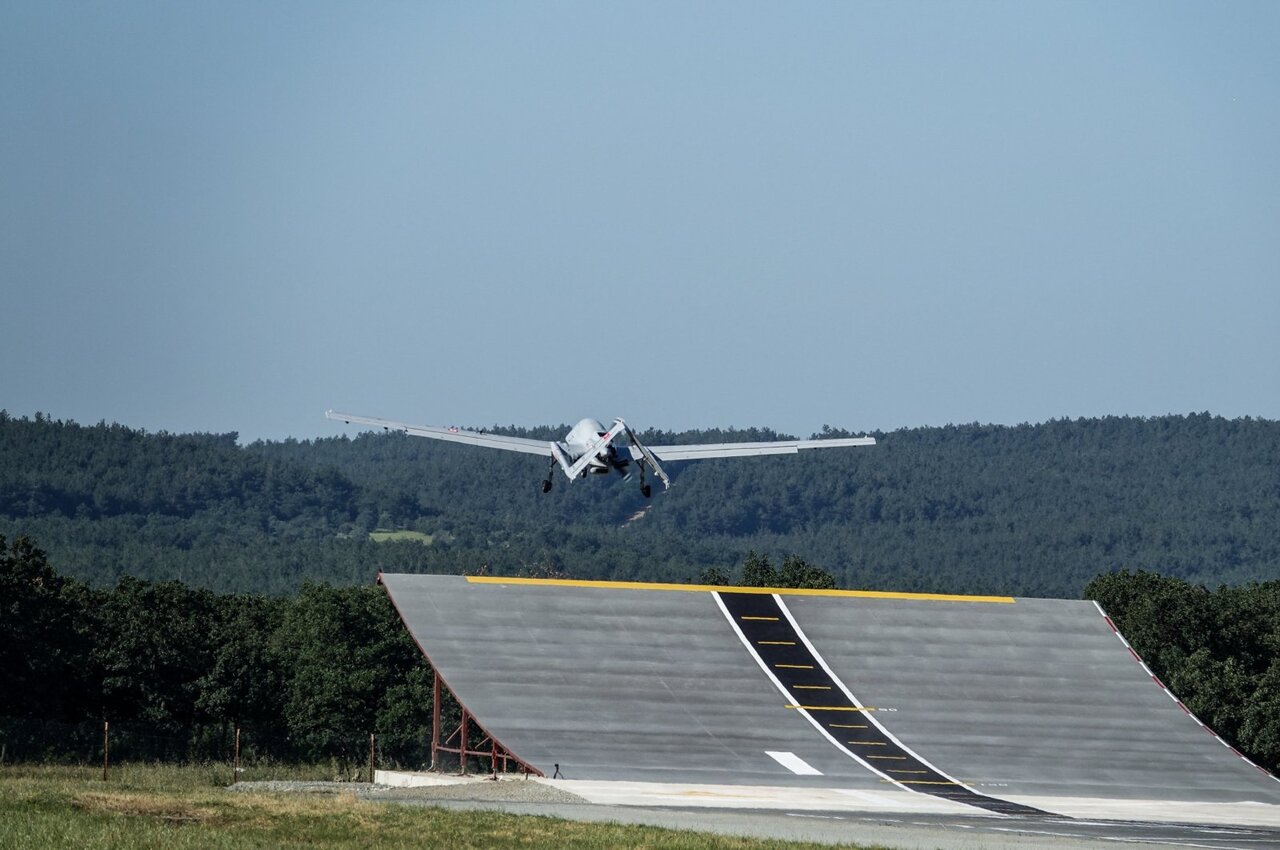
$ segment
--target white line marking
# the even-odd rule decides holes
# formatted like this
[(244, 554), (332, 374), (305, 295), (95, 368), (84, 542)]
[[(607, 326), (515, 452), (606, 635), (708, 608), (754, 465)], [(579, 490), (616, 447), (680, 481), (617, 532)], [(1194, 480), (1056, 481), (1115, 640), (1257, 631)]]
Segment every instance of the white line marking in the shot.
[(822, 772), (815, 768), (793, 753), (784, 751), (765, 751), (767, 755), (796, 775), (813, 775), (822, 776)]
[[(851, 702), (858, 708), (865, 707), (861, 703), (834, 672), (810, 641), (798, 624), (780, 596), (776, 595), (774, 597), (780, 609), (800, 639), (816, 661)], [(946, 779), (977, 794), (971, 786), (942, 771), (903, 743), (884, 727), (873, 712), (860, 712), (864, 717), (905, 752)]]
[(847, 819), (843, 816), (820, 815), (804, 813), (786, 812), (786, 816), (817, 819), (836, 820), (844, 820)]

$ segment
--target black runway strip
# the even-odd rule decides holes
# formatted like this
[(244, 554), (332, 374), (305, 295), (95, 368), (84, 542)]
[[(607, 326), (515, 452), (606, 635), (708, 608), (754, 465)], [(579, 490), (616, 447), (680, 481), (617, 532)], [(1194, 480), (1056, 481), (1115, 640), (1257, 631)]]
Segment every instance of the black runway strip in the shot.
[[(792, 700), (786, 711), (803, 710), (822, 726), (833, 739), (886, 777), (909, 789), (1006, 815), (1045, 815), (1038, 809), (980, 794), (929, 766), (912, 752), (896, 743), (870, 716), (875, 708), (856, 705), (811, 652), (772, 594), (720, 592), (719, 597), (743, 635)], [(845, 682), (851, 693), (856, 693), (857, 682)]]

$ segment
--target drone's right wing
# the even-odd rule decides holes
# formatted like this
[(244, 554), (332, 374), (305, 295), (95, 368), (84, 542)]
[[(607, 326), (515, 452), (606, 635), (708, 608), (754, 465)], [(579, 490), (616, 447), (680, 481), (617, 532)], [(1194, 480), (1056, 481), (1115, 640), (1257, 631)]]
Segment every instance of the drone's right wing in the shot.
[(546, 457), (552, 457), (552, 442), (451, 428), (413, 425), (389, 420), (355, 415), (330, 410), (325, 413), (327, 418), (342, 421), (349, 424), (357, 423), (429, 438), (539, 455)]
[[(804, 450), (876, 445), (874, 437), (860, 437), (814, 440), (792, 440), (786, 441), (648, 446), (648, 450), (662, 461), (685, 461), (725, 457), (739, 457), (781, 454), (794, 454)], [(633, 449), (632, 456), (637, 459), (638, 451)]]

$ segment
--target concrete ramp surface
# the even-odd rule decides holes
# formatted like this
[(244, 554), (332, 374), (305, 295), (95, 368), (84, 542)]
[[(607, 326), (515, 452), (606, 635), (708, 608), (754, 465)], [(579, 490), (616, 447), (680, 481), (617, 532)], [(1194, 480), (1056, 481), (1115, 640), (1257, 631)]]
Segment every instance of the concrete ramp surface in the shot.
[(446, 576), (383, 574), (381, 580), (408, 628), (444, 681), (488, 733), (519, 758), (551, 777), (556, 765), (566, 779), (832, 789), (875, 799), (876, 793), (926, 795), (952, 806), (1005, 814), (1068, 810), (1062, 798), (1280, 806), (1280, 782), (1237, 754), (1185, 710), (1134, 655), (1097, 605), (1084, 601), (838, 591), (810, 591)]

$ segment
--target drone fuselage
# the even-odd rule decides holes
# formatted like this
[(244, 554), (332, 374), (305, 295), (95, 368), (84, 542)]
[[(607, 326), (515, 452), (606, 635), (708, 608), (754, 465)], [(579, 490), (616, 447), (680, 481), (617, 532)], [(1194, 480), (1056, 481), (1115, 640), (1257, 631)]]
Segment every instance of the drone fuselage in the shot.
[[(612, 439), (602, 447), (596, 445), (608, 432), (605, 426), (598, 420), (591, 418), (583, 418), (571, 429), (560, 445), (570, 462), (576, 461), (591, 451), (593, 455), (582, 474), (608, 474), (616, 469), (622, 471), (630, 463), (630, 458), (620, 457), (612, 443)], [(621, 432), (614, 432), (614, 438)]]

